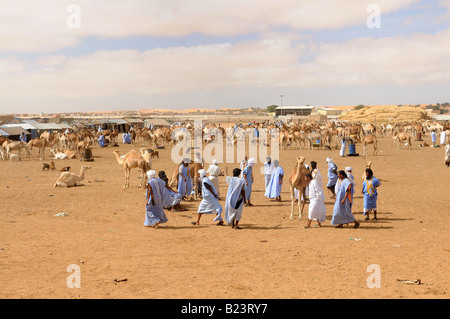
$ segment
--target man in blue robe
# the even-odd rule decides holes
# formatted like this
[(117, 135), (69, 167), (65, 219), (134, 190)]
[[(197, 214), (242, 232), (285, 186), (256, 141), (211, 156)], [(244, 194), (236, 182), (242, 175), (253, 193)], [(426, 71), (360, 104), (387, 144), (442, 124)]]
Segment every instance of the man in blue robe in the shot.
[(332, 219), (330, 225), (338, 225), (337, 228), (342, 228), (343, 224), (354, 223), (354, 228), (360, 227), (360, 224), (355, 218), (352, 213), (353, 192), (354, 192), (352, 183), (347, 177), (346, 172), (342, 170), (338, 172), (338, 180), (336, 186), (336, 199), (333, 211)]
[(365, 169), (366, 178), (363, 183), (362, 193), (364, 197), (364, 204), (363, 211), (365, 218), (365, 220), (369, 220), (369, 212), (373, 210), (374, 216), (373, 220), (377, 220), (377, 189), (381, 184), (379, 180), (373, 176), (373, 171), (369, 168)]
[(165, 198), (165, 185), (164, 181), (159, 178), (156, 178), (156, 173), (153, 169), (147, 172), (148, 182), (147, 181), (146, 203), (146, 215), (144, 223), (144, 226), (158, 228), (161, 223), (166, 223), (168, 219), (164, 211), (163, 205)]
[(98, 139), (99, 146), (102, 148), (105, 146), (105, 140), (103, 135), (102, 133)]
[(178, 178), (178, 192), (184, 200), (189, 196), (191, 195), (192, 189), (192, 184), (190, 171), (189, 164), (189, 159), (184, 159), (182, 163), (179, 165)]
[(273, 170), (268, 187), (266, 189), (265, 194), (264, 196), (269, 198), (272, 199), (276, 199), (276, 201), (281, 201), (281, 192), (284, 174), (284, 172), (281, 166), (279, 166), (279, 162), (278, 160), (274, 160), (273, 162), (274, 166)]
[(228, 225), (232, 225), (232, 228), (236, 229), (240, 229), (242, 228), (238, 225), (241, 218), (244, 204), (245, 200), (245, 180), (240, 177), (239, 178), (241, 171), (238, 167), (233, 170), (233, 177), (229, 176), (226, 168), (226, 182), (228, 185), (228, 189), (225, 201), (225, 220), (227, 221)]
[(253, 181), (253, 167), (255, 163), (255, 162), (254, 158), (250, 158), (242, 173), (242, 177), (244, 178), (245, 182), (245, 192), (246, 196), (245, 200), (246, 200), (245, 206), (255, 206), (250, 202), (252, 189)]
[(330, 158), (327, 158), (326, 160), (328, 164), (328, 180), (327, 187), (330, 191), (332, 194), (331, 199), (335, 199), (336, 198), (335, 187), (336, 184), (338, 179), (337, 172), (337, 165), (332, 162), (334, 161)]

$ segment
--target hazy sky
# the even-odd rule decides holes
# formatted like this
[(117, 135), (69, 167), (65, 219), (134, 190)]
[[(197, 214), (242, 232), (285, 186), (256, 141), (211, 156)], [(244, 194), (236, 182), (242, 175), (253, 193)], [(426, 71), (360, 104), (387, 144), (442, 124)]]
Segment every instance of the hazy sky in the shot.
[(172, 109), (240, 107), (265, 107), (272, 104), (295, 105), (422, 104), (450, 101), (450, 0), (421, 1), (417, 0), (132, 0), (125, 1), (110, 0), (0, 0), (0, 113), (57, 112), (163, 108)]

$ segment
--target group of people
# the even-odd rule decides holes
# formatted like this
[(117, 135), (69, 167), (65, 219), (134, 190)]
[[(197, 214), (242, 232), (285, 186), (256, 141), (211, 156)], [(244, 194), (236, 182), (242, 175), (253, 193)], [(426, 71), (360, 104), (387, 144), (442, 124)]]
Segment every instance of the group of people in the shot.
[[(219, 202), (220, 196), (218, 179), (220, 169), (215, 159), (207, 170), (202, 168), (198, 172), (199, 178), (198, 182), (201, 190), (202, 198), (197, 211), (197, 220), (191, 223), (199, 226), (202, 215), (207, 214), (215, 214), (214, 222), (218, 225), (225, 225), (225, 222), (233, 228), (240, 229), (239, 222), (242, 216), (243, 207), (252, 206), (251, 201), (252, 186), (254, 181), (253, 172), (255, 160), (244, 158), (240, 168), (233, 169), (232, 176), (228, 176), (228, 171), (226, 171), (226, 181), (228, 188), (225, 200), (225, 210)], [(147, 173), (148, 177), (146, 200), (147, 213), (144, 225), (155, 227), (168, 220), (163, 208), (173, 208), (192, 192), (192, 183), (188, 159), (180, 164), (178, 174), (178, 188), (176, 192), (168, 186), (168, 179), (162, 170), (156, 177), (156, 172), (152, 170)], [(340, 228), (345, 224), (354, 223), (355, 229), (361, 225), (352, 214), (353, 198), (356, 184), (353, 176), (351, 167), (347, 167), (343, 170), (339, 170), (331, 158), (327, 158), (328, 170), (328, 176), (327, 188), (331, 193), (331, 198), (335, 200), (332, 218), (330, 224)], [(311, 172), (306, 174), (307, 196), (309, 200), (308, 221), (306, 228), (310, 227), (313, 220), (317, 221), (317, 226), (321, 226), (326, 216), (325, 195), (323, 189), (322, 176), (318, 168), (317, 162), (311, 161), (311, 166), (305, 165)], [(284, 172), (278, 161), (267, 157), (264, 165), (265, 191), (264, 196), (281, 202), (281, 191), (283, 182)], [(381, 185), (379, 180), (373, 176), (373, 172), (369, 167), (365, 172), (365, 179), (362, 186), (362, 193), (364, 197), (364, 212), (365, 220), (369, 220), (369, 214), (373, 212), (373, 220), (377, 220), (377, 188)], [(222, 218), (223, 211), (225, 216)]]
[[(218, 178), (220, 171), (217, 160), (214, 159), (208, 170), (202, 169), (198, 170), (199, 181), (193, 181), (200, 183), (201, 187), (202, 199), (199, 205), (198, 210), (197, 220), (191, 224), (199, 225), (202, 215), (207, 214), (215, 214), (214, 222), (220, 226), (226, 223), (235, 229), (241, 229), (239, 222), (242, 216), (243, 206), (254, 206), (250, 202), (251, 192), (253, 181), (253, 175), (252, 171), (255, 161), (252, 157), (247, 162), (243, 170), (236, 168), (232, 171), (232, 176), (228, 176), (228, 172), (226, 169), (226, 181), (228, 188), (225, 200), (225, 207), (224, 211), (219, 201), (220, 196)], [(178, 182), (177, 193), (168, 186), (168, 180), (164, 171), (160, 171), (157, 176), (155, 171), (151, 170), (147, 172), (148, 179), (146, 197), (146, 217), (143, 225), (158, 228), (161, 223), (166, 223), (168, 219), (164, 209), (171, 208), (173, 212), (176, 205), (180, 205), (181, 201), (191, 194), (192, 190), (192, 183), (189, 164), (189, 160), (183, 160), (178, 169)], [(222, 212), (224, 212), (224, 218), (222, 218)]]

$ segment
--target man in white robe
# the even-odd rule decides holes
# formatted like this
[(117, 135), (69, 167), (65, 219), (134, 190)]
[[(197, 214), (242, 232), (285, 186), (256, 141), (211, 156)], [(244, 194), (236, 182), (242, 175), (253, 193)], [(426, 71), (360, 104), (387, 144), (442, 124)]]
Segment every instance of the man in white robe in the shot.
[(233, 176), (226, 176), (226, 182), (228, 185), (228, 189), (226, 198), (225, 203), (225, 220), (227, 221), (228, 225), (232, 225), (232, 228), (236, 229), (240, 229), (242, 228), (238, 225), (241, 218), (244, 204), (245, 200), (245, 180), (239, 176), (241, 172), (241, 170), (237, 168), (233, 170)]
[(215, 190), (219, 196), (219, 200), (220, 199), (220, 195), (219, 182), (218, 176), (220, 175), (220, 168), (218, 165), (218, 161), (215, 159), (214, 159), (208, 169), (207, 172), (209, 175), (209, 179), (210, 179), (214, 186)]
[(446, 139), (446, 132), (447, 131), (443, 130), (440, 135), (440, 145), (445, 145)]
[(206, 177), (207, 172), (203, 169), (198, 171), (202, 182), (202, 190), (203, 198), (199, 206), (198, 211), (198, 215), (197, 222), (192, 222), (193, 225), (199, 225), (201, 216), (204, 214), (210, 214), (214, 213), (217, 215), (213, 222), (218, 222), (217, 226), (218, 225), (223, 225), (223, 220), (221, 215), (222, 211), (222, 207), (218, 200), (219, 197), (217, 193), (211, 180)]
[(325, 221), (326, 215), (326, 207), (324, 203), (325, 199), (325, 196), (321, 186), (321, 181), (317, 177), (314, 179), (311, 174), (307, 174), (306, 179), (309, 186), (309, 199), (310, 201), (308, 211), (308, 224), (304, 228), (309, 228), (311, 224), (312, 220), (316, 220), (319, 227), (321, 227), (321, 224)]

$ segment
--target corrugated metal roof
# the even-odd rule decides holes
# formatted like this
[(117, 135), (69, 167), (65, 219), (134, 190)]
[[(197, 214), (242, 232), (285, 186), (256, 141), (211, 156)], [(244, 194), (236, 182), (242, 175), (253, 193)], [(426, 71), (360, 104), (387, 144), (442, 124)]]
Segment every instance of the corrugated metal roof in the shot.
[(4, 131), (0, 129), (0, 136), (2, 136), (9, 137), (10, 135), (6, 132), (4, 132)]
[(26, 130), (32, 130), (36, 129), (36, 127), (30, 124), (24, 123), (20, 123), (22, 124), (5, 124), (1, 126), (4, 127), (20, 127)]
[(28, 134), (30, 134), (31, 133), (27, 131), (20, 127), (1, 127), (1, 130), (9, 135), (19, 135), (23, 133)]

